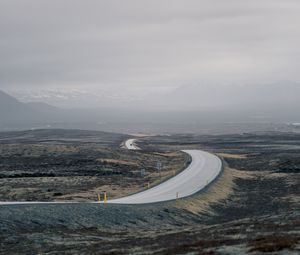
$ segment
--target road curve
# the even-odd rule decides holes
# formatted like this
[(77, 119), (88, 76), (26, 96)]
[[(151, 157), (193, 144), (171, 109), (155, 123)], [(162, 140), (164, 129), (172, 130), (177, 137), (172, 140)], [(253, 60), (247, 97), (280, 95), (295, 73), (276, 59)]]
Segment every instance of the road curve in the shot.
[(137, 139), (129, 139), (125, 141), (125, 147), (129, 150), (140, 150), (140, 149), (135, 143)]
[(210, 153), (204, 151), (198, 150), (184, 150), (183, 152), (187, 153), (192, 157), (192, 161), (190, 165), (183, 171), (179, 174), (172, 178), (152, 188), (142, 192), (133, 195), (118, 199), (108, 201), (109, 203), (126, 204), (140, 204), (160, 202), (166, 201), (173, 200), (177, 198), (182, 198), (190, 196), (198, 192), (203, 189), (208, 185), (218, 176), (221, 171), (222, 167), (222, 163), (220, 159), (216, 156)]
[[(199, 150), (182, 150), (192, 157), (192, 162), (186, 169), (174, 177), (154, 187), (136, 194), (121, 198), (107, 201), (107, 203), (116, 204), (143, 204), (167, 201), (190, 196), (202, 190), (213, 181), (218, 176), (222, 169), (222, 161), (216, 156), (207, 152)], [(70, 201), (48, 202), (29, 201), (27, 202), (0, 202), (0, 205), (32, 204), (66, 204), (70, 203), (72, 204), (79, 203)], [(98, 202), (90, 202), (94, 204)]]

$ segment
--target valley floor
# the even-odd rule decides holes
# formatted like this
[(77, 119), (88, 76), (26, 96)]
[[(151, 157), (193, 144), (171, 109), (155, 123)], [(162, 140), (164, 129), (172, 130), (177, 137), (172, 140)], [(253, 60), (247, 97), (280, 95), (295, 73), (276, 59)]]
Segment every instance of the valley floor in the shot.
[[(164, 203), (144, 205), (107, 205), (81, 203), (76, 205), (21, 205), (0, 207), (0, 254), (7, 254), (246, 254), (298, 254), (300, 250), (300, 193), (299, 189), (300, 177), (300, 135), (293, 133), (254, 133), (248, 134), (209, 136), (183, 135), (139, 138), (139, 145), (143, 147), (144, 152), (119, 152), (110, 158), (121, 161), (120, 156), (127, 157), (126, 162), (139, 162), (140, 153), (145, 153), (145, 157), (155, 156), (169, 161), (178, 166), (179, 161), (189, 163), (175, 152), (181, 149), (202, 149), (218, 154), (226, 165), (222, 175), (207, 189), (187, 199)], [(16, 165), (3, 159), (2, 152), (1, 165), (1, 175), (3, 169), (16, 171)], [(105, 153), (118, 151), (119, 141), (105, 146)], [(138, 175), (132, 175), (132, 182), (139, 182)], [(104, 181), (112, 176), (102, 176)], [(115, 180), (125, 178), (118, 175)], [(3, 141), (0, 146), (8, 146)], [(41, 178), (31, 176), (23, 178)], [(163, 156), (166, 152), (171, 157)], [(52, 184), (54, 190), (50, 192), (57, 192)]]

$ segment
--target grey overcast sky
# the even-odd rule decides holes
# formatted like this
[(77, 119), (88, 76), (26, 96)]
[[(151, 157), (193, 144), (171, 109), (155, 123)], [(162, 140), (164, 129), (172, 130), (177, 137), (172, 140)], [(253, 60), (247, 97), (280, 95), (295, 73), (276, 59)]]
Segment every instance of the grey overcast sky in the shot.
[(26, 90), (35, 91), (59, 91), (63, 93), (98, 93), (108, 98), (120, 98), (132, 95), (138, 97), (153, 93), (164, 93), (172, 89), (189, 84), (197, 84), (200, 88), (202, 83), (212, 82), (216, 84), (238, 83), (269, 83), (285, 80), (300, 81), (300, 0), (294, 0), (139, 0), (0, 0), (0, 89), (17, 92)]

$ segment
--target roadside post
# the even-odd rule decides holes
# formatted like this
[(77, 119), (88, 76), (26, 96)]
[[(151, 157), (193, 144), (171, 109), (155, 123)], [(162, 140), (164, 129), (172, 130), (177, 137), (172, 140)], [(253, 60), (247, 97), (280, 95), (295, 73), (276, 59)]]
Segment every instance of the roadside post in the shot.
[(141, 177), (144, 177), (145, 175), (145, 169), (141, 169)]
[(159, 161), (158, 160), (156, 167), (159, 173), (160, 178), (161, 177), (161, 173), (162, 163)]
[(150, 187), (150, 183), (148, 181), (147, 186), (148, 190)]
[(105, 191), (104, 193), (104, 202), (106, 205), (107, 201), (107, 195)]
[(101, 197), (99, 193), (98, 194), (98, 203), (102, 202), (101, 201)]

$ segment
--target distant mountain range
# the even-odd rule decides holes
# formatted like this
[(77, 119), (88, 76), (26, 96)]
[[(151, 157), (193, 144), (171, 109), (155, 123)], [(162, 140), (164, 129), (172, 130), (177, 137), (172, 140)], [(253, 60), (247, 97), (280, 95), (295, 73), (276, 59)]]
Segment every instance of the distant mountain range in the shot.
[(10, 125), (39, 123), (44, 122), (50, 119), (52, 121), (59, 117), (59, 109), (53, 106), (48, 105), (43, 103), (23, 103), (6, 93), (0, 90), (0, 124), (5, 125), (9, 124)]
[(30, 115), (33, 121), (34, 118), (33, 109), (28, 105), (22, 103), (17, 100), (11, 96), (1, 91), (0, 92), (0, 120), (2, 124), (12, 123), (25, 122)]
[(221, 111), (225, 110), (252, 111), (268, 109), (269, 110), (287, 109), (300, 108), (300, 83), (296, 82), (283, 81), (281, 82), (266, 84), (248, 84), (244, 85), (232, 84), (223, 85), (211, 83), (201, 84), (192, 84), (180, 86), (174, 90), (163, 95), (153, 95), (153, 97), (148, 97), (147, 105), (153, 104), (153, 100), (155, 100), (155, 106), (159, 109), (166, 109), (192, 111), (198, 110)]
[(123, 112), (116, 111), (108, 109), (62, 109), (45, 103), (39, 102), (24, 103), (4, 92), (0, 90), (0, 130), (16, 130), (46, 128), (66, 128), (99, 129), (99, 122), (104, 123), (111, 121), (121, 121), (126, 118)]
[[(131, 108), (108, 108), (102, 107), (91, 109), (76, 109), (68, 110), (59, 108), (43, 103), (36, 102), (32, 103), (24, 103), (0, 90), (0, 130), (39, 128), (49, 127), (58, 128), (77, 128), (130, 133), (131, 131), (146, 130), (150, 132), (158, 127), (162, 130), (176, 130), (180, 126), (180, 130), (197, 130), (200, 125), (214, 125), (222, 123), (280, 123), (287, 122), (296, 123), (300, 122), (300, 83), (279, 83), (269, 85), (237, 86), (225, 86), (221, 87), (212, 85), (205, 88), (195, 85), (183, 86), (165, 95), (159, 96), (154, 95), (148, 100), (143, 101)], [(146, 110), (151, 103), (154, 107), (150, 107)]]

